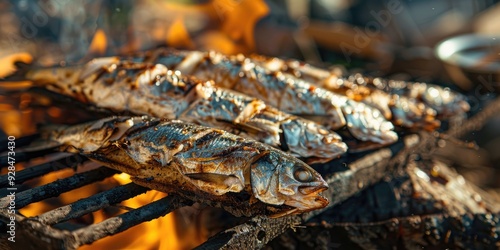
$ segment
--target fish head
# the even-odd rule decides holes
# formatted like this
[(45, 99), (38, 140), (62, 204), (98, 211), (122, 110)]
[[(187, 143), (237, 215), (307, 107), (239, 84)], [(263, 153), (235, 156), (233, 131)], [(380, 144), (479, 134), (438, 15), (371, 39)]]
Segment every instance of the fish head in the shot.
[(265, 203), (275, 205), (286, 205), (292, 208), (285, 212), (285, 214), (292, 214), (301, 213), (312, 210), (322, 208), (328, 205), (328, 200), (321, 196), (320, 193), (329, 187), (319, 173), (303, 162), (292, 156), (288, 155), (276, 150), (273, 150), (259, 158), (252, 164), (251, 177), (252, 190), (255, 197)]
[(336, 133), (327, 129), (319, 124), (296, 117), (295, 119), (290, 119), (281, 124), (286, 145), (292, 154), (304, 157), (314, 157), (320, 159), (320, 162), (325, 162), (335, 158), (343, 154), (347, 151), (347, 145), (343, 142), (341, 137)]

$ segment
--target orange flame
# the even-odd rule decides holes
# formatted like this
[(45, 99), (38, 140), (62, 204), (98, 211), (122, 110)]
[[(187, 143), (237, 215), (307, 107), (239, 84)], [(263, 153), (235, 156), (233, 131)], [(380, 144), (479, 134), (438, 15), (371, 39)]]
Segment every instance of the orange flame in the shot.
[[(45, 200), (39, 202), (33, 203), (21, 209), (20, 208), (20, 213), (28, 217), (36, 216), (49, 211), (58, 207), (59, 204), (55, 203), (51, 203)], [(59, 197), (63, 204), (67, 204), (78, 200), (79, 199), (87, 197), (91, 194), (96, 193), (95, 187), (89, 186), (85, 186), (66, 193), (61, 194)], [(36, 184), (38, 186), (44, 185), (50, 183), (59, 179), (68, 177), (74, 174), (74, 171), (71, 169), (63, 169), (63, 170), (52, 172), (34, 181), (35, 183), (32, 181), (25, 183), (28, 185), (32, 185)]]
[(255, 26), (260, 19), (269, 13), (269, 8), (263, 0), (243, 0), (239, 1), (229, 0), (214, 0), (213, 3), (214, 7), (220, 15), (222, 25), (220, 30), (229, 36), (229, 37), (235, 41), (244, 43), (250, 50), (255, 50), (255, 45), (254, 30)]
[(107, 47), (107, 40), (106, 35), (102, 29), (98, 29), (95, 33), (93, 38), (89, 47), (89, 51), (88, 52), (92, 54), (104, 55), (106, 51)]
[(24, 53), (17, 53), (6, 56), (0, 58), (0, 65), (2, 65), (0, 68), (0, 78), (2, 78), (14, 73), (16, 70), (14, 63), (17, 62), (31, 63), (33, 59), (31, 55), (28, 53), (22, 52)]
[[(121, 249), (125, 248), (130, 249), (157, 249), (161, 245), (161, 249), (180, 249), (180, 247), (175, 230), (174, 214), (170, 213), (165, 216), (148, 222), (142, 223), (123, 232), (97, 241), (90, 245), (82, 246), (80, 250), (91, 249)], [(152, 190), (146, 193), (122, 202), (123, 206), (131, 208), (137, 208), (166, 196), (167, 194)], [(131, 182), (131, 178), (128, 174), (122, 173), (113, 176), (113, 179), (120, 184), (124, 185)], [(94, 212), (94, 223), (97, 223), (107, 218), (103, 213)]]
[[(165, 43), (169, 46), (186, 49), (213, 50), (229, 54), (246, 53), (252, 52), (255, 48), (255, 27), (257, 23), (263, 17), (269, 13), (269, 9), (264, 0), (213, 0), (207, 1), (202, 4), (191, 4), (166, 1), (150, 1), (141, 6), (142, 11), (139, 13), (149, 13), (136, 17), (138, 28), (151, 35), (154, 40), (158, 43)], [(146, 44), (148, 42), (146, 38), (142, 38)], [(147, 29), (142, 28), (147, 25)], [(136, 38), (140, 40), (141, 36)]]
[(167, 33), (167, 36), (166, 41), (167, 45), (178, 48), (194, 49), (194, 45), (186, 28), (183, 22), (183, 19), (179, 17), (175, 19), (175, 20), (170, 27)]

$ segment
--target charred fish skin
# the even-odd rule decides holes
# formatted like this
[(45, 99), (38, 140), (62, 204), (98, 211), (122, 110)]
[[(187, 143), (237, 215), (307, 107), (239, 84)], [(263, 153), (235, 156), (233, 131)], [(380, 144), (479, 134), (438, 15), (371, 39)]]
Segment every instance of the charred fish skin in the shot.
[[(337, 129), (346, 125), (354, 137), (361, 140), (367, 140), (384, 145), (391, 144), (397, 140), (397, 135), (393, 130), (392, 124), (383, 117), (378, 110), (359, 102), (350, 101), (345, 97), (315, 86), (300, 79), (287, 77), (279, 72), (270, 72), (242, 56), (228, 57), (218, 53), (212, 52), (186, 51), (177, 51), (169, 49), (157, 50), (154, 56), (148, 57), (145, 61), (163, 64), (170, 68), (207, 80), (211, 79), (219, 86), (248, 94), (263, 100), (270, 105), (296, 115), (305, 115), (309, 118), (314, 118), (328, 128)], [(373, 113), (372, 117), (368, 119), (371, 123), (366, 123), (361, 116), (367, 113)], [(137, 60), (142, 56), (138, 56), (133, 60)], [(351, 125), (362, 126), (355, 128)], [(351, 119), (351, 123), (346, 122)]]
[(204, 127), (180, 121), (141, 117), (113, 117), (70, 127), (64, 126), (45, 135), (46, 140), (58, 143), (63, 151), (80, 153), (100, 162), (109, 167), (128, 173), (137, 178), (144, 179), (153, 179), (168, 186), (177, 186), (181, 189), (192, 186), (198, 190), (217, 196), (245, 191), (251, 192), (254, 197), (263, 203), (278, 206), (285, 205), (291, 208), (279, 216), (304, 212), (325, 207), (329, 202), (318, 194), (327, 189), (328, 185), (319, 174), (305, 163), (283, 152), (261, 143), (233, 135), (221, 130)]
[[(179, 71), (172, 71), (160, 64), (152, 64), (119, 60), (115, 58), (101, 58), (90, 62), (79, 69), (71, 68), (45, 69), (35, 70), (28, 74), (28, 78), (36, 83), (40, 83), (50, 90), (62, 94), (70, 96), (84, 103), (88, 103), (115, 112), (122, 113), (126, 111), (141, 115), (147, 115), (171, 119), (180, 119), (203, 125), (222, 128), (245, 137), (255, 139), (273, 146), (288, 150), (295, 155), (308, 158), (312, 161), (325, 162), (337, 157), (347, 151), (347, 146), (336, 133), (307, 120), (281, 112), (252, 97), (213, 86), (211, 82), (203, 82), (191, 77), (181, 75)], [(293, 134), (298, 135), (309, 135), (301, 137), (298, 141), (288, 136)]]

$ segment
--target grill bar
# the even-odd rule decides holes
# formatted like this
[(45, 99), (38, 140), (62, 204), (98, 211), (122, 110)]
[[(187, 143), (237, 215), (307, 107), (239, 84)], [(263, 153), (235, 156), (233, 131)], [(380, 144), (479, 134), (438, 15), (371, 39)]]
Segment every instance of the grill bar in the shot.
[[(54, 161), (45, 163), (35, 166), (16, 172), (16, 184), (21, 184), (28, 180), (38, 177), (42, 176), (51, 172), (67, 168), (75, 167), (79, 164), (88, 159), (84, 156), (78, 155), (73, 155)], [(0, 188), (9, 187), (8, 180), (8, 175), (4, 175), (0, 177)]]
[[(54, 148), (46, 148), (48, 149), (37, 150), (39, 151), (27, 152), (15, 152), (15, 156), (14, 158), (16, 162), (16, 163), (21, 162), (27, 161), (38, 157), (45, 156), (49, 154), (54, 152)], [(9, 156), (1, 156), (0, 159), (0, 169), (9, 166)]]
[[(15, 139), (15, 144), (16, 148), (29, 145), (31, 142), (40, 137), (40, 135), (38, 134), (35, 134), (31, 135), (25, 136), (18, 138)], [(0, 152), (2, 152), (7, 151), (8, 147), (8, 141), (7, 139), (4, 139), (0, 140)]]
[(221, 232), (210, 238), (204, 243), (195, 248), (197, 250), (220, 249), (262, 249), (270, 241), (290, 228), (301, 224), (303, 221), (300, 216), (296, 215), (272, 219), (265, 216), (256, 216), (247, 222)]
[(482, 107), (481, 111), (472, 117), (465, 121), (459, 126), (453, 128), (446, 132), (447, 135), (457, 138), (461, 138), (469, 132), (478, 130), (482, 128), (486, 123), (490, 119), (500, 112), (500, 97), (493, 100), (487, 105)]
[(62, 207), (58, 208), (35, 217), (33, 218), (44, 224), (50, 225), (77, 218), (84, 215), (108, 206), (131, 198), (148, 191), (150, 189), (131, 183), (125, 185), (116, 187), (112, 189), (105, 191)]
[[(21, 192), (16, 195), (16, 209), (22, 208), (32, 203), (40, 201), (48, 198), (57, 196), (62, 193), (81, 187), (94, 182), (100, 181), (119, 172), (105, 167), (100, 167), (100, 168), (77, 174), (67, 178), (55, 181), (46, 185), (41, 186), (37, 187)], [(10, 201), (8, 196), (4, 198), (0, 199), (0, 207), (7, 207)]]
[(89, 244), (101, 238), (121, 232), (131, 227), (146, 221), (149, 221), (165, 215), (178, 208), (185, 206), (192, 205), (193, 202), (187, 201), (173, 195), (171, 195), (154, 202), (115, 217), (106, 220), (100, 223), (92, 225), (88, 227), (76, 230), (73, 233), (76, 237), (78, 245), (74, 248), (84, 244)]

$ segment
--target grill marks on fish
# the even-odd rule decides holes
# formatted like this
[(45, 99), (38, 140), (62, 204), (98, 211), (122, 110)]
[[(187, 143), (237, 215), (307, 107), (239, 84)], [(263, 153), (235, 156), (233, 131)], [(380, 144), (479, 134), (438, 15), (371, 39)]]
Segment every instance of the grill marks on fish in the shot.
[[(65, 126), (57, 127), (55, 131), (45, 129), (43, 137), (51, 143), (57, 143), (62, 151), (72, 148), (85, 155), (110, 167), (131, 174), (139, 184), (153, 187), (174, 192), (194, 194), (202, 192), (215, 199), (225, 201), (219, 196), (245, 192), (250, 193), (254, 199), (273, 207), (273, 211), (277, 212), (275, 207), (284, 205), (276, 216), (299, 213), (325, 207), (329, 202), (319, 194), (329, 187), (319, 174), (303, 162), (289, 155), (264, 144), (236, 136), (221, 130), (199, 126), (179, 121), (142, 117), (114, 117), (69, 127)], [(151, 186), (146, 180), (154, 180)], [(250, 205), (253, 201), (247, 200), (246, 205)]]
[[(58, 87), (51, 90), (77, 99), (111, 111), (120, 113), (127, 112), (171, 119), (180, 119), (206, 126), (216, 127), (233, 132), (245, 137), (252, 138), (276, 147), (280, 147), (280, 128), (293, 129), (293, 134), (316, 134), (316, 137), (303, 137), (294, 143), (289, 143), (285, 148), (298, 157), (310, 158), (315, 161), (322, 162), (328, 161), (346, 152), (347, 147), (339, 135), (311, 121), (287, 114), (269, 106), (261, 100), (236, 92), (214, 86), (212, 82), (204, 82), (192, 77), (181, 75), (179, 71), (173, 71), (161, 64), (153, 64), (123, 60), (119, 61), (102, 58), (79, 68), (63, 68), (46, 70), (42, 69), (34, 70), (27, 76), (36, 83), (44, 82)], [(75, 77), (71, 78), (59, 77), (71, 71)], [(292, 130), (283, 132), (291, 134)], [(80, 79), (76, 83), (75, 78)], [(112, 64), (103, 64), (107, 62)]]

